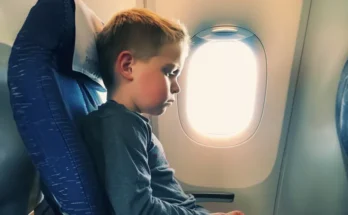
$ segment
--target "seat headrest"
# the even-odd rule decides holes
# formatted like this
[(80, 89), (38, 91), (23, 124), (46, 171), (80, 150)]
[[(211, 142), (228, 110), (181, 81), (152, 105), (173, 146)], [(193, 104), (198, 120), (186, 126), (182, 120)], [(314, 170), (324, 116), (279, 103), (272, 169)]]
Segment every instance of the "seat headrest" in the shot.
[(338, 134), (339, 140), (341, 144), (343, 152), (344, 150), (345, 152), (346, 158), (348, 158), (348, 121), (348, 87), (347, 83), (348, 79), (348, 59), (342, 71), (338, 87), (338, 89), (336, 97), (336, 127)]
[(96, 38), (97, 34), (101, 31), (104, 25), (101, 19), (81, 0), (75, 0), (76, 9), (75, 14), (76, 31), (75, 42), (75, 46), (73, 58), (72, 71), (79, 72), (87, 76), (99, 84), (104, 87), (104, 85), (99, 72), (99, 67), (97, 50), (96, 45)]

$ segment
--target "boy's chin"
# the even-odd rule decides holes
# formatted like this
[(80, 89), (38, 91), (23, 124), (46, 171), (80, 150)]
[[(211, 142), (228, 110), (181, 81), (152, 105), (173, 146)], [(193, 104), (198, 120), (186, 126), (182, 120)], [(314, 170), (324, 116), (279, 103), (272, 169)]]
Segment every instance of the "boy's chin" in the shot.
[(158, 108), (154, 110), (149, 111), (148, 115), (149, 114), (155, 116), (159, 116), (165, 113), (167, 109), (167, 106), (163, 106), (165, 107)]

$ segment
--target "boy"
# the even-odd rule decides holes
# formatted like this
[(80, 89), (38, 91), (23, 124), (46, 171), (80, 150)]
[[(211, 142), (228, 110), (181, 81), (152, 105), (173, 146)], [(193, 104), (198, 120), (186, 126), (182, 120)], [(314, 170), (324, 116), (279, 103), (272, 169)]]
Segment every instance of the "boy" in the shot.
[[(143, 117), (141, 113), (160, 115), (175, 101), (174, 95), (180, 91), (177, 80), (188, 52), (189, 38), (185, 28), (179, 24), (165, 19), (145, 9), (132, 9), (116, 14), (98, 35), (97, 44), (101, 69), (101, 75), (108, 92), (108, 101), (86, 117), (82, 128), (83, 136), (97, 166), (98, 175), (105, 188), (110, 201), (113, 214), (122, 215), (136, 215), (140, 214), (149, 215), (205, 215), (210, 213), (196, 204), (193, 195), (186, 195), (174, 177), (174, 172), (168, 165), (161, 148), (160, 143), (153, 134), (147, 118)], [(235, 215), (243, 213), (235, 211), (227, 214)]]

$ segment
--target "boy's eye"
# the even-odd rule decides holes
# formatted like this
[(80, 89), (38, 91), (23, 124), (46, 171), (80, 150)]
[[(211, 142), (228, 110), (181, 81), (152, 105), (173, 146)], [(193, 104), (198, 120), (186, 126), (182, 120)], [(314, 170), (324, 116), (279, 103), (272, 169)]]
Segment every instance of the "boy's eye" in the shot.
[(174, 70), (164, 69), (164, 71), (163, 71), (166, 76), (171, 77), (176, 76), (178, 74), (178, 70), (176, 70), (172, 71)]
[(169, 77), (171, 76), (171, 72), (165, 72), (165, 75)]

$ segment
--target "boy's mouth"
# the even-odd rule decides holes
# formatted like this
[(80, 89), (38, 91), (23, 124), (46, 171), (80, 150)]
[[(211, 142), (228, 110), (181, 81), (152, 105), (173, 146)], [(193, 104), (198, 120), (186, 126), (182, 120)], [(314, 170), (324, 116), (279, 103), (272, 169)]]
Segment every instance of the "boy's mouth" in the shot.
[(166, 101), (164, 105), (167, 106), (171, 106), (174, 102), (176, 100), (168, 100), (167, 103)]

